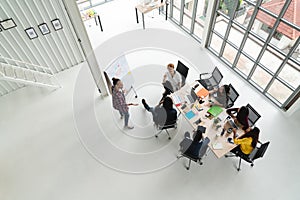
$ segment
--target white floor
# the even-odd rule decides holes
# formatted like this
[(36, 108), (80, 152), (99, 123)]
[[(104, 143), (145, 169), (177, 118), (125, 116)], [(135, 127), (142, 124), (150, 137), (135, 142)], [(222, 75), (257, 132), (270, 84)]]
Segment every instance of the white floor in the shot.
[[(224, 76), (224, 83), (231, 83), (241, 93), (236, 105), (240, 106), (250, 102), (263, 117), (256, 124), (261, 130), (260, 141), (272, 141), (264, 158), (257, 161), (253, 168), (243, 162), (241, 172), (236, 172), (237, 159), (218, 159), (211, 153), (205, 158), (203, 167), (193, 163), (189, 172), (184, 167), (186, 160), (175, 161), (176, 149), (184, 130), (189, 128), (181, 118), (178, 130), (171, 132), (172, 140), (168, 141), (164, 134), (157, 139), (153, 138), (149, 114), (140, 107), (131, 108), (131, 121), (136, 127), (131, 131), (123, 131), (122, 123), (117, 114), (111, 107), (111, 97), (99, 97), (85, 63), (57, 75), (64, 88), (53, 91), (30, 87), (24, 88), (0, 98), (0, 199), (6, 200), (61, 199), (65, 200), (100, 199), (207, 199), (300, 199), (298, 189), (300, 185), (299, 156), (300, 148), (299, 141), (300, 115), (299, 111), (288, 117), (274, 105), (228, 69), (212, 57), (196, 43), (185, 37), (171, 23), (164, 21), (163, 17), (153, 13), (154, 18), (146, 17), (146, 31), (141, 30), (142, 24), (136, 25), (133, 1), (116, 0), (99, 7), (104, 30), (103, 34), (94, 24), (87, 28), (103, 69), (118, 54), (127, 52), (128, 63), (132, 68), (139, 97), (135, 99), (131, 93), (128, 100), (139, 102), (142, 97), (146, 97), (153, 105), (159, 97), (160, 88), (158, 83), (165, 64), (177, 56), (189, 62), (192, 71), (189, 74), (189, 82), (194, 79), (192, 72), (203, 72), (215, 65), (219, 66)], [(130, 41), (120, 43), (119, 51), (114, 48), (119, 39), (132, 39), (132, 36), (156, 33), (165, 34), (173, 30), (169, 38), (163, 38), (167, 44), (162, 44), (158, 38), (136, 38), (135, 45), (153, 43), (152, 47), (142, 45), (139, 50), (133, 45), (127, 48)], [(183, 50), (186, 44), (192, 45), (193, 52), (183, 53), (167, 42), (176, 36)], [(157, 60), (153, 48), (161, 44), (171, 48), (161, 47), (161, 57)], [(199, 60), (193, 58), (194, 54), (199, 56)], [(100, 48), (110, 44), (110, 48)], [(113, 16), (117, 12), (121, 17)], [(131, 48), (136, 51), (128, 52)], [(148, 57), (143, 55), (153, 55)]]

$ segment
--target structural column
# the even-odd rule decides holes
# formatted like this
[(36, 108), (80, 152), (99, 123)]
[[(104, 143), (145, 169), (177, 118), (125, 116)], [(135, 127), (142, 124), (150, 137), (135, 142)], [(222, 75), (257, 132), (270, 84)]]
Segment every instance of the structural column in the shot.
[(108, 95), (108, 93), (103, 73), (99, 66), (93, 49), (91, 44), (86, 30), (81, 18), (81, 16), (77, 6), (76, 1), (63, 0), (63, 3), (68, 14), (73, 27), (84, 54), (85, 58), (86, 59), (91, 72), (97, 87), (99, 91), (103, 95)]

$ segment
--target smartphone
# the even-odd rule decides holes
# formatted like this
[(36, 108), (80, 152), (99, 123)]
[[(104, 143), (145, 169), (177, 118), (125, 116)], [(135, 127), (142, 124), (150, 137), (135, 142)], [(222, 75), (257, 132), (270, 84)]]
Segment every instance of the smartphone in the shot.
[(197, 124), (201, 123), (201, 119), (200, 118), (193, 123)]
[(234, 144), (233, 139), (232, 138), (228, 138), (227, 141), (232, 144)]

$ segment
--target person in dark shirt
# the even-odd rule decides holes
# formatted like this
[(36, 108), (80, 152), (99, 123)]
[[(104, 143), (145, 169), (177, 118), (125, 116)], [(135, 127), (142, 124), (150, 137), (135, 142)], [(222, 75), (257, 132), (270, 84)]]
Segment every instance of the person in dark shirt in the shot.
[(244, 106), (243, 106), (239, 108), (231, 108), (226, 110), (227, 114), (231, 116), (236, 124), (240, 127), (242, 127), (243, 130), (247, 130), (249, 128), (249, 124), (248, 120), (249, 112), (248, 108)]
[(153, 120), (156, 125), (164, 126), (165, 125), (170, 125), (176, 123), (177, 117), (177, 112), (173, 107), (173, 102), (171, 98), (169, 97), (167, 97), (163, 99), (158, 106), (154, 107), (154, 108), (149, 106), (146, 102), (145, 99), (142, 99), (142, 103), (147, 111), (151, 112), (153, 116)]

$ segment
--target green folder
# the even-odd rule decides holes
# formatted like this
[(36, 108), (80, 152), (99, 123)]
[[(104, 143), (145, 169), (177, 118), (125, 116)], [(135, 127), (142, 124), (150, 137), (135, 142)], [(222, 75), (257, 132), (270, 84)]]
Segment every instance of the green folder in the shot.
[(216, 106), (212, 106), (207, 112), (211, 114), (211, 115), (215, 117), (219, 115), (223, 110), (224, 109), (219, 106), (214, 105)]

